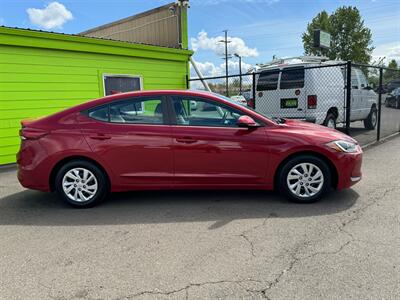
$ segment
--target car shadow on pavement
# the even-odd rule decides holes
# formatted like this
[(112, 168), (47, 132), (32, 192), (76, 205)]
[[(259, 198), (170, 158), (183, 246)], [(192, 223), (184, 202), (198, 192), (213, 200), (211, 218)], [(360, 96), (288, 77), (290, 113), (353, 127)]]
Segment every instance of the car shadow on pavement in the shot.
[(66, 226), (88, 225), (137, 224), (216, 221), (209, 229), (216, 229), (234, 220), (241, 219), (249, 219), (273, 217), (278, 218), (294, 218), (333, 214), (347, 210), (354, 205), (359, 196), (355, 191), (350, 189), (338, 192), (334, 190), (320, 202), (305, 205), (292, 203), (276, 193), (261, 191), (155, 191), (120, 193), (112, 194), (106, 202), (99, 206), (89, 209), (74, 209), (65, 204), (54, 194), (26, 190), (4, 197), (0, 200), (0, 225)]

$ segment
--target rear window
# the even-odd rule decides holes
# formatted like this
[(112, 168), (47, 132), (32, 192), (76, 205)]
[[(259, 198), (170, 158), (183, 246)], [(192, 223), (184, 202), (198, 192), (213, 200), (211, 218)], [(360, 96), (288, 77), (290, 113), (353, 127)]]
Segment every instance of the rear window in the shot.
[(304, 68), (300, 67), (297, 67), (293, 68), (286, 68), (282, 70), (280, 85), (280, 89), (288, 89), (303, 88), (304, 86)]
[(260, 91), (269, 90), (273, 90), (277, 89), (279, 75), (279, 71), (280, 70), (276, 69), (274, 70), (262, 71), (259, 76), (257, 84), (257, 90)]

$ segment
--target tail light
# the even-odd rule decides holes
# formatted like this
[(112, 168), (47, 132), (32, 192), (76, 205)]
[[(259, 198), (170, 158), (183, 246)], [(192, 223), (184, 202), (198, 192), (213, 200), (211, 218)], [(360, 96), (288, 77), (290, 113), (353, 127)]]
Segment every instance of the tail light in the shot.
[(248, 100), (247, 101), (247, 105), (250, 107), (255, 108), (254, 101), (254, 99), (250, 99)]
[(48, 131), (47, 131), (40, 129), (25, 127), (21, 129), (19, 133), (21, 139), (24, 140), (36, 140), (41, 138), (48, 134)]
[(317, 96), (315, 95), (309, 95), (307, 99), (308, 109), (316, 109), (317, 107)]

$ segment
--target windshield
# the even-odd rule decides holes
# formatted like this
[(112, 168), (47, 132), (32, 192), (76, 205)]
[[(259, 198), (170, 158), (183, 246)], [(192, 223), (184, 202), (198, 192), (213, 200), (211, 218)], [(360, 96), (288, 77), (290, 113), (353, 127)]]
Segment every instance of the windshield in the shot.
[[(248, 109), (264, 117), (277, 123), (280, 123), (279, 118), (273, 118), (269, 116), (265, 115), (265, 114), (258, 111), (249, 106), (244, 106)], [(214, 93), (212, 91), (212, 94), (231, 103), (238, 104), (238, 102), (230, 98), (220, 94)]]

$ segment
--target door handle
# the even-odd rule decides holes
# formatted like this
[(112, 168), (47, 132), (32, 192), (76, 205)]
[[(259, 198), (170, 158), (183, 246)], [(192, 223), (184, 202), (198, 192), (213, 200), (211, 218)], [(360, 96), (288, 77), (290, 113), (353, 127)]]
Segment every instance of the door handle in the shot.
[(96, 135), (92, 135), (88, 136), (92, 139), (99, 140), (104, 140), (111, 139), (111, 136), (106, 135), (102, 134), (98, 134)]
[(176, 141), (180, 143), (184, 143), (189, 144), (197, 142), (198, 141), (194, 139), (189, 137), (185, 137), (181, 138), (176, 138)]

